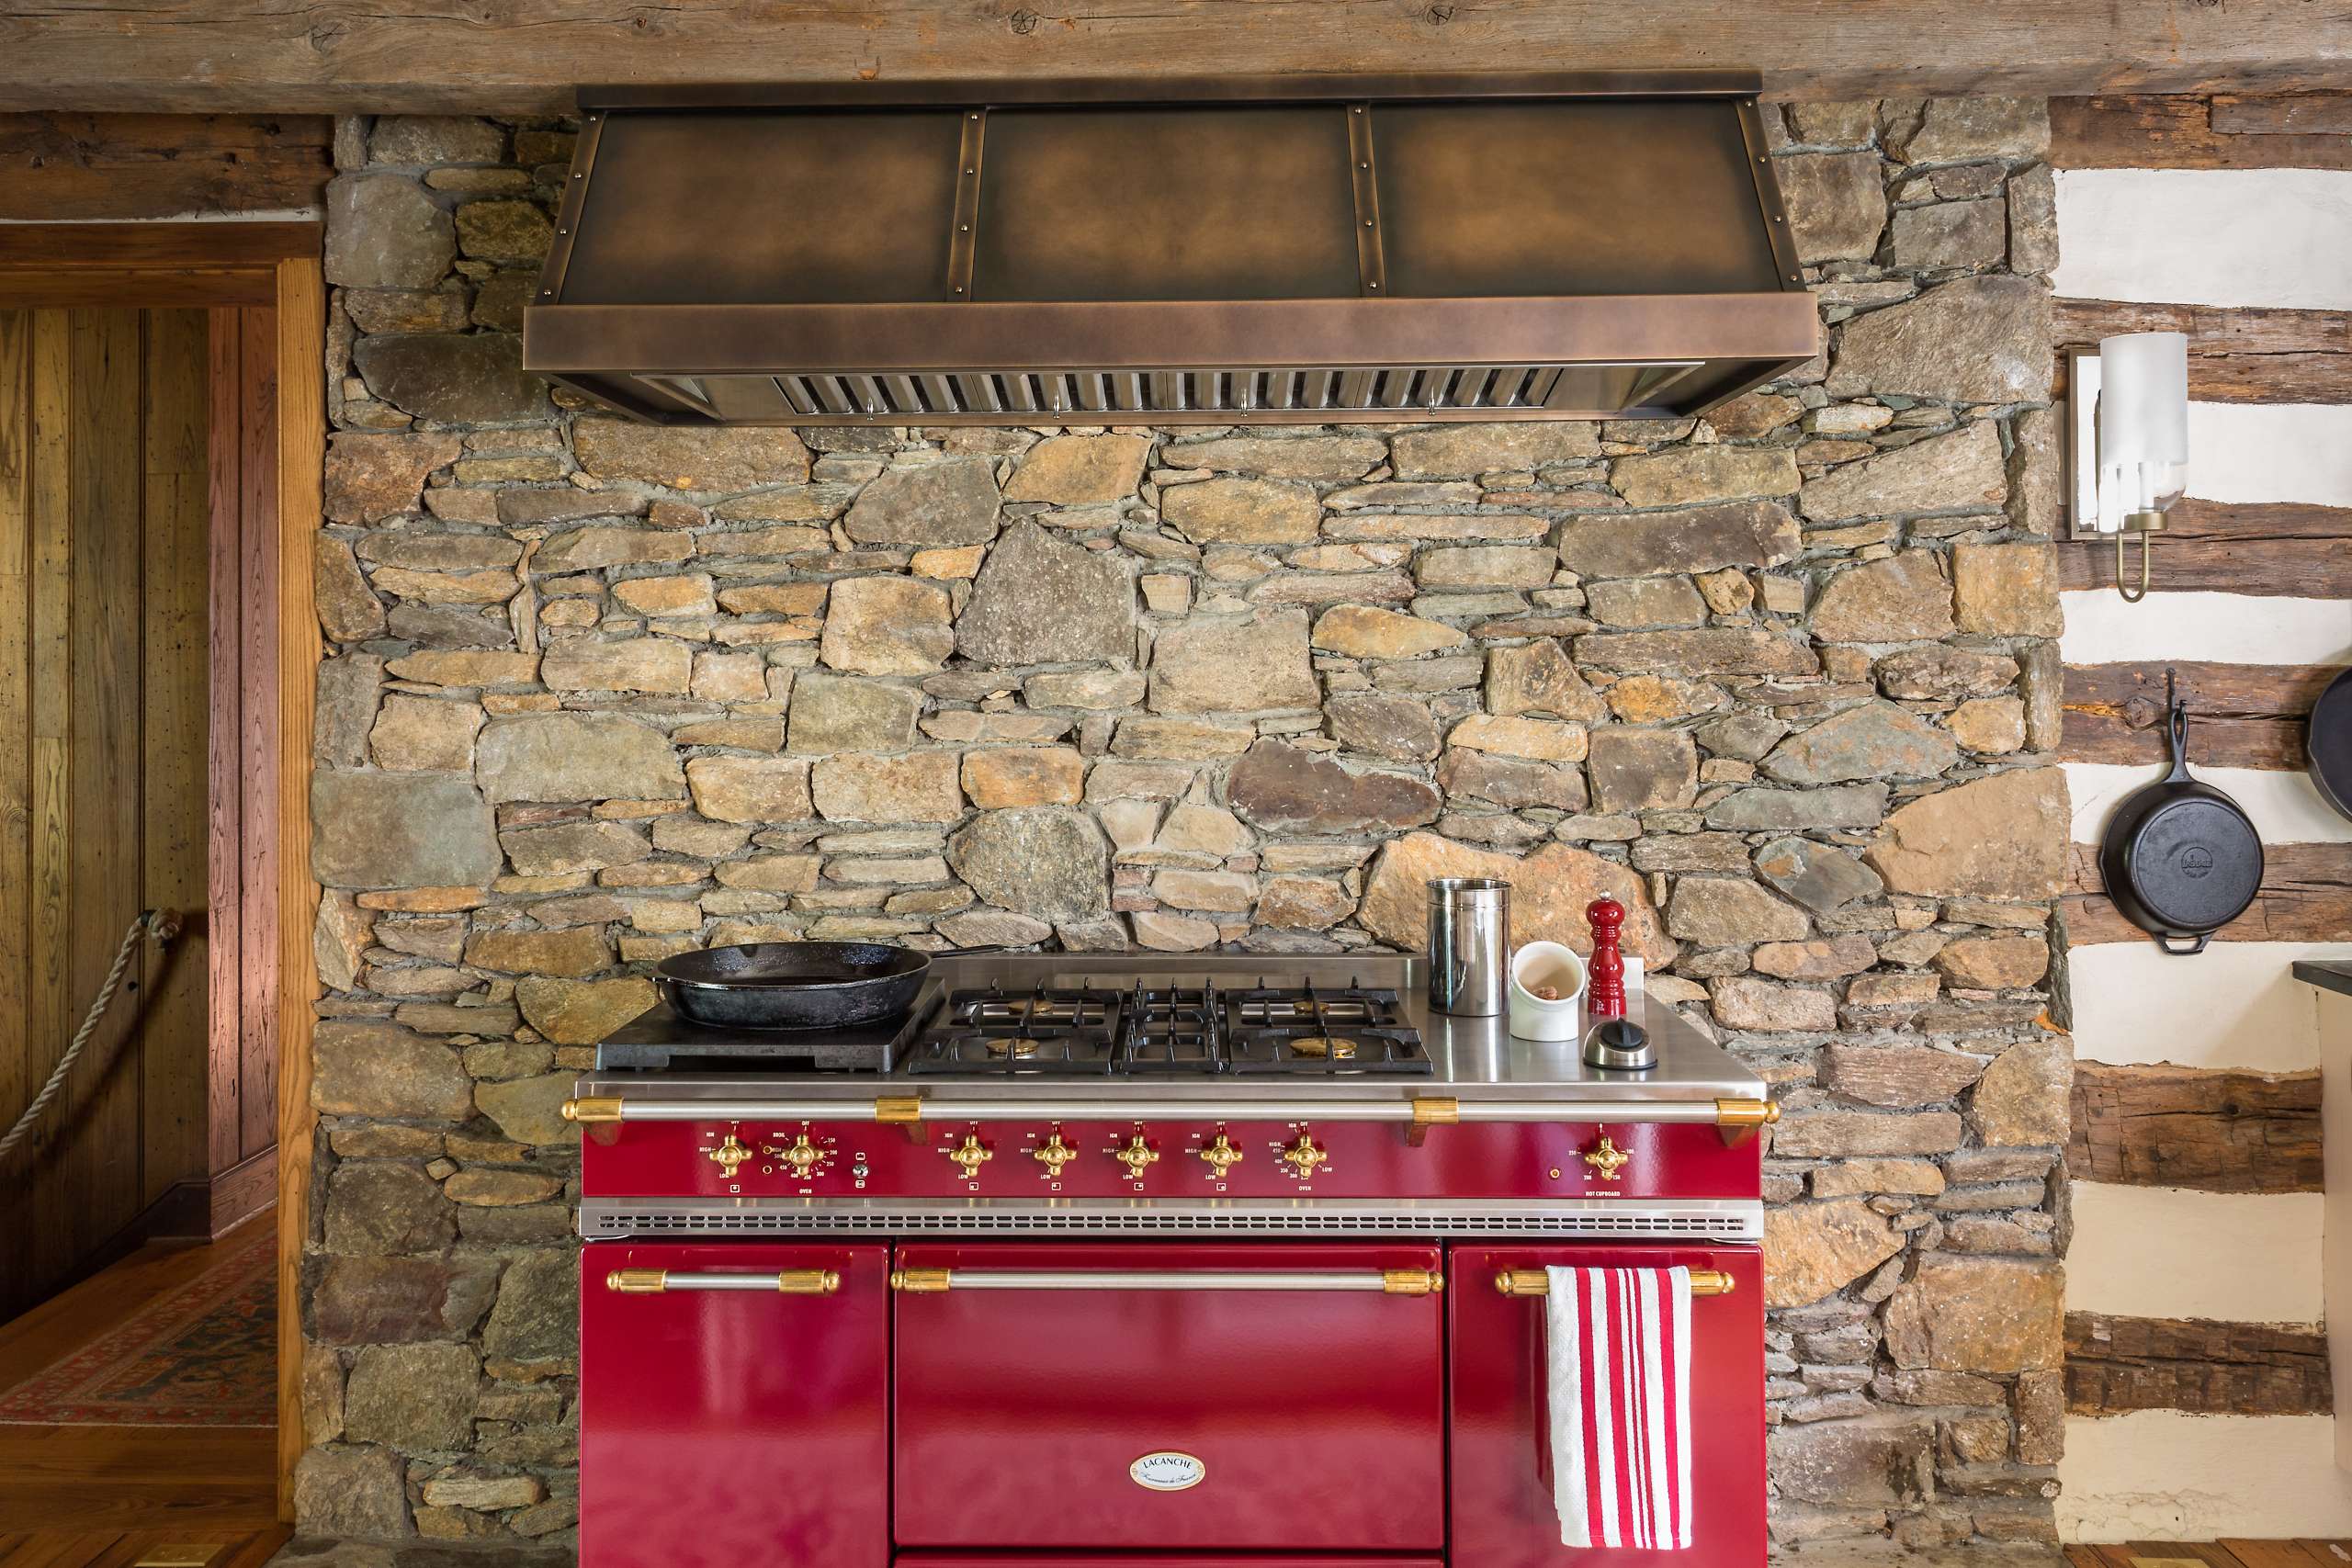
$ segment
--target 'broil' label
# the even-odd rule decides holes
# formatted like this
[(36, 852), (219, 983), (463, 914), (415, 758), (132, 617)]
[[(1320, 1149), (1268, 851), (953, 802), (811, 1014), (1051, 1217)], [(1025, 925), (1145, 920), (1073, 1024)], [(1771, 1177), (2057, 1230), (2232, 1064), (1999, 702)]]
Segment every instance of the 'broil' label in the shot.
[(1164, 1450), (1145, 1454), (1132, 1462), (1129, 1468), (1130, 1478), (1137, 1484), (1150, 1490), (1168, 1492), (1186, 1490), (1200, 1483), (1205, 1477), (1205, 1464), (1198, 1457), (1180, 1451)]

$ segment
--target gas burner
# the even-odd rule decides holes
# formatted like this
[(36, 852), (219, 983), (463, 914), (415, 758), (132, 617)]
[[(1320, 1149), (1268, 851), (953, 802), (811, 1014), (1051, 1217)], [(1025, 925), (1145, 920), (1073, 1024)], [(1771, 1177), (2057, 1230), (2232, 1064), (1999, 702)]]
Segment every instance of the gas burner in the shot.
[(1394, 990), (1354, 985), (1322, 992), (1312, 986), (1273, 987), (1263, 986), (1227, 993), (1229, 1071), (1238, 1074), (1340, 1075), (1344, 1074), (1429, 1075), (1434, 1070), (1417, 1030), (1407, 1023)]
[(1009, 992), (993, 986), (984, 990), (961, 989), (952, 992), (940, 1010), (938, 1021), (926, 1029), (906, 1055), (907, 1071), (915, 1074), (977, 1075), (1036, 1073), (1093, 1076), (1117, 1070), (1115, 1046), (1122, 998), (1114, 992), (1040, 987), (1025, 992)]

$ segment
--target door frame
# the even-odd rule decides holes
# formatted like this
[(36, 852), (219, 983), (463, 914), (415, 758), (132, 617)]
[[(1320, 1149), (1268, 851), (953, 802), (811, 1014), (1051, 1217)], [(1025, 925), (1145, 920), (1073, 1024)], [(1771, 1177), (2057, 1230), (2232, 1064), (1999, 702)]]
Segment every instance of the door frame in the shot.
[(277, 1080), (277, 1483), (279, 1517), (293, 1518), (293, 1472), (305, 1446), (300, 1401), (302, 1359), (300, 1274), (308, 1215), (315, 1117), (311, 1109), (313, 1003), (319, 992), (310, 935), (319, 891), (311, 875), (310, 804), (313, 687), (322, 638), (314, 604), (314, 543), (321, 518), (325, 427), (325, 298), (322, 262), (323, 226), (318, 222), (225, 221), (0, 224), (0, 308), (102, 306), (119, 308), (272, 307), (274, 328), (277, 547), (264, 563), (275, 574), (274, 689), (242, 694), (273, 716), (277, 753), (275, 796), (258, 820), (247, 818), (245, 842), (266, 840), (277, 865), (273, 908), (262, 914), (276, 973), (275, 998), (279, 1050)]

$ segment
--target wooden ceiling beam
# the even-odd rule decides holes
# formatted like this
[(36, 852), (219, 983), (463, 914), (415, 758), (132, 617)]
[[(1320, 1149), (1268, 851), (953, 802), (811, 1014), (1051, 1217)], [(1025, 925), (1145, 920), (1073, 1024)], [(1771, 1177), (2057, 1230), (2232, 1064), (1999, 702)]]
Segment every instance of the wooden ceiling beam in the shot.
[(0, 108), (178, 112), (546, 112), (568, 108), (575, 84), (1136, 75), (1738, 66), (1761, 70), (1772, 96), (1821, 99), (1894, 95), (2286, 92), (2342, 85), (2352, 68), (2352, 0), (2056, 0), (2016, 6), (1940, 0), (1709, 0), (1679, 6), (1618, 0), (1113, 0), (1043, 13), (1046, 0), (876, 0), (863, 4), (714, 0), (689, 7), (639, 0), (503, 0), (493, 5), (372, 0), (181, 0), (168, 6), (126, 6), (103, 0), (45, 0), (0, 14)]

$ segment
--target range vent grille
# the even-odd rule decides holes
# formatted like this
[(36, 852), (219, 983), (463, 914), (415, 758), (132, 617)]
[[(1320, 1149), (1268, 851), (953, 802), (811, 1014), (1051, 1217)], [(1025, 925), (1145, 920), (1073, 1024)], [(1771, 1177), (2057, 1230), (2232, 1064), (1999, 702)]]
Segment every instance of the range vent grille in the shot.
[[(1321, 412), (1355, 410), (1534, 410), (1546, 408), (1566, 366), (1444, 367), (1441, 367), (1016, 371), (907, 375), (811, 372), (769, 376), (646, 377), (645, 381), (718, 417), (743, 418), (780, 408), (804, 418), (835, 416), (914, 419), (1004, 413)], [(1644, 385), (1637, 395), (1646, 396), (1692, 365), (1616, 367)]]

